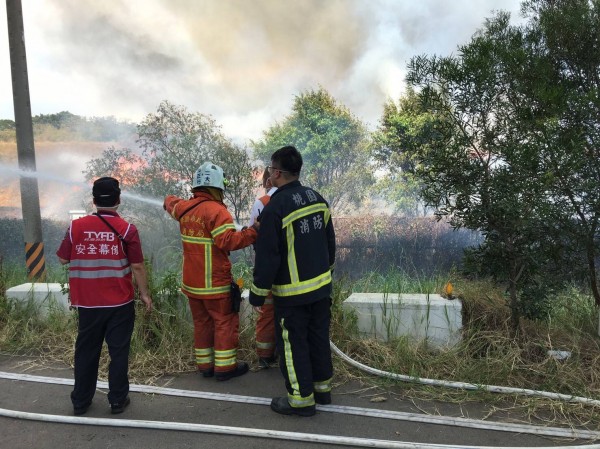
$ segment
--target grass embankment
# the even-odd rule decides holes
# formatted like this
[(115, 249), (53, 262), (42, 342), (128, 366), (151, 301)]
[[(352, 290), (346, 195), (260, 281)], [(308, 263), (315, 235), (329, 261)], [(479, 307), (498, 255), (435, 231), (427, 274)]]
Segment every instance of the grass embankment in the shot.
[[(423, 344), (419, 345), (412, 344), (404, 337), (384, 343), (374, 340), (357, 338), (357, 333), (348, 325), (349, 319), (342, 310), (336, 310), (333, 337), (339, 348), (360, 362), (385, 371), (427, 378), (547, 391), (600, 399), (600, 339), (598, 335), (598, 312), (594, 306), (592, 297), (573, 287), (568, 287), (553, 299), (551, 311), (547, 321), (530, 321), (523, 318), (518, 337), (512, 337), (507, 297), (503, 289), (488, 281), (470, 281), (454, 278), (454, 292), (463, 302), (463, 329), (462, 342), (453, 348), (443, 351), (432, 349)], [(600, 417), (597, 407), (525, 396), (511, 396), (482, 392), (456, 390), (403, 383), (401, 395), (416, 400), (441, 400), (461, 403), (469, 401), (484, 401), (491, 406), (490, 412), (499, 411), (540, 419), (548, 423), (600, 428)], [(375, 274), (354, 284), (338, 284), (337, 297), (346, 298), (352, 288), (357, 291), (440, 293), (448, 280), (447, 276), (422, 280), (411, 279), (401, 274)], [(373, 379), (339, 363), (337, 369), (349, 375)], [(568, 351), (571, 356), (564, 360), (558, 360), (547, 353), (552, 350)], [(390, 386), (394, 381), (382, 379), (378, 383)]]
[[(518, 338), (512, 338), (506, 297), (503, 290), (489, 282), (454, 279), (455, 293), (463, 302), (463, 341), (453, 348), (442, 351), (411, 343), (404, 337), (385, 342), (359, 337), (353, 315), (342, 308), (342, 304), (352, 291), (424, 293), (440, 293), (448, 279), (448, 275), (425, 279), (414, 279), (398, 273), (368, 275), (359, 281), (337, 280), (334, 289), (332, 339), (340, 349), (361, 363), (381, 370), (419, 377), (550, 391), (600, 399), (600, 339), (597, 335), (598, 315), (591, 298), (574, 288), (566, 288), (562, 294), (554, 298), (551, 314), (546, 322), (523, 321)], [(194, 371), (192, 326), (186, 302), (179, 292), (178, 275), (170, 274), (160, 279), (151, 279), (155, 310), (148, 315), (139, 307), (131, 350), (130, 371), (132, 382), (142, 383), (151, 382), (163, 374)], [(595, 407), (532, 397), (497, 395), (491, 393), (453, 390), (392, 381), (362, 373), (336, 359), (335, 382), (339, 384), (350, 378), (364, 382), (366, 387), (375, 385), (397, 391), (396, 386), (400, 386), (399, 397), (414, 400), (439, 400), (455, 402), (482, 401), (489, 405), (489, 414), (500, 412), (543, 420), (547, 423), (600, 428), (600, 415)], [(41, 362), (58, 361), (72, 366), (74, 341), (76, 336), (76, 315), (55, 313), (42, 321), (30, 310), (19, 308), (5, 300), (5, 287), (23, 282), (23, 273), (0, 271), (0, 353), (33, 355)], [(239, 359), (255, 362), (252, 322), (240, 328), (240, 346)], [(570, 358), (558, 360), (548, 355), (549, 350), (570, 351)], [(108, 361), (104, 350), (100, 376), (105, 378)], [(51, 273), (57, 283), (65, 280), (64, 272)], [(238, 274), (248, 277), (249, 270), (237, 267)]]

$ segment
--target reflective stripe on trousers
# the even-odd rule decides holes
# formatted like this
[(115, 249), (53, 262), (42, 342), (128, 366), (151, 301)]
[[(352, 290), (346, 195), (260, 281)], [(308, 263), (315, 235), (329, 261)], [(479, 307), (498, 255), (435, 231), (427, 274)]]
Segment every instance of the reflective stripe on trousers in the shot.
[(211, 300), (188, 298), (194, 325), (194, 348), (214, 348), (214, 358), (208, 360), (208, 353), (201, 353), (202, 360), (207, 364), (198, 365), (199, 369), (204, 370), (214, 368), (216, 372), (225, 372), (234, 369), (237, 365), (237, 351), (239, 339), (239, 315), (231, 312), (231, 298)]
[(280, 358), (280, 366), (285, 379), (288, 392), (288, 402), (295, 407), (303, 407), (313, 405), (314, 401), (313, 391), (326, 392), (330, 388), (333, 369), (329, 344), (329, 329), (331, 316), (330, 307), (331, 302), (330, 298), (324, 298), (314, 303), (305, 305), (289, 307), (282, 307), (279, 303), (275, 303), (275, 318), (277, 341), (277, 351)]

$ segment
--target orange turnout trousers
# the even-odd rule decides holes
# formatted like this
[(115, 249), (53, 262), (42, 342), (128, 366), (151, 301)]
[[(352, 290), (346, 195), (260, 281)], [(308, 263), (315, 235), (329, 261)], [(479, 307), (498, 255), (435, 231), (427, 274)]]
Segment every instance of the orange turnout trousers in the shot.
[(216, 374), (234, 370), (237, 365), (237, 350), (239, 338), (239, 315), (232, 312), (231, 298), (208, 300), (188, 298), (194, 324), (194, 342), (196, 363), (199, 371), (205, 372), (213, 368)]
[(270, 358), (274, 356), (275, 350), (275, 333), (274, 310), (273, 299), (271, 294), (269, 294), (266, 299), (264, 304), (260, 309), (256, 324), (256, 331), (255, 335), (256, 345), (256, 351), (259, 358)]

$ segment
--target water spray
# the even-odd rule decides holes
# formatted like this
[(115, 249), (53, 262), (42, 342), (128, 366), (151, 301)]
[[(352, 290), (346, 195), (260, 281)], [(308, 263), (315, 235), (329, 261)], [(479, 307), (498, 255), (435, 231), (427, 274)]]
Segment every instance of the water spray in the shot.
[(120, 197), (128, 198), (137, 201), (146, 203), (155, 206), (162, 208), (163, 206), (163, 200), (158, 200), (160, 199), (146, 197), (141, 195), (135, 194), (134, 193), (122, 192)]
[[(91, 190), (91, 186), (88, 183), (80, 181), (73, 181), (57, 175), (45, 172), (26, 170), (14, 167), (11, 167), (4, 164), (0, 164), (0, 173), (16, 176), (23, 178), (33, 178), (41, 180), (51, 181)], [(163, 205), (163, 201), (155, 198), (148, 197), (133, 193), (126, 192), (122, 192), (120, 197), (127, 198), (162, 208)]]
[(90, 186), (84, 182), (72, 181), (64, 177), (49, 173), (39, 171), (35, 171), (8, 166), (4, 164), (0, 164), (0, 173), (16, 176), (24, 178), (34, 178), (40, 180), (44, 180), (58, 182), (64, 184), (76, 186), (85, 188)]

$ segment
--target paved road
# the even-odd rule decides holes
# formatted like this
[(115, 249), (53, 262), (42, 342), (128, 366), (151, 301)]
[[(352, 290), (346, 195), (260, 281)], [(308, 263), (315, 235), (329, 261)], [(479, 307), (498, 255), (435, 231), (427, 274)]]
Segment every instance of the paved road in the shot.
[[(268, 449), (312, 449), (324, 447), (351, 447), (347, 445), (337, 445), (185, 431), (130, 428), (113, 426), (103, 427), (90, 425), (86, 418), (112, 419), (116, 423), (126, 423), (132, 420), (141, 420), (177, 423), (209, 424), (226, 428), (237, 427), (372, 439), (474, 446), (552, 446), (578, 444), (577, 442), (530, 435), (411, 422), (332, 412), (322, 408), (312, 417), (281, 416), (271, 411), (267, 404), (272, 396), (280, 395), (284, 392), (283, 381), (277, 368), (248, 373), (242, 377), (223, 382), (203, 378), (193, 373), (161, 378), (154, 385), (191, 391), (264, 398), (265, 404), (252, 404), (224, 401), (222, 396), (212, 399), (170, 396), (131, 392), (132, 403), (122, 415), (111, 415), (106, 398), (106, 391), (99, 388), (91, 408), (79, 424), (46, 422), (0, 417), (0, 449), (135, 448), (151, 449), (155, 448)], [(350, 383), (334, 388), (333, 401), (337, 405), (422, 414), (424, 409), (450, 416), (477, 418), (483, 416), (485, 407), (472, 404), (464, 407), (448, 404), (419, 404), (418, 408), (411, 402), (400, 399), (393, 394), (354, 383)], [(72, 386), (0, 379), (0, 408), (19, 411), (73, 417), (69, 396)], [(0, 371), (58, 378), (73, 379), (72, 368), (60, 366), (40, 366), (22, 357), (0, 356)], [(374, 396), (387, 398), (381, 402), (371, 402)]]

